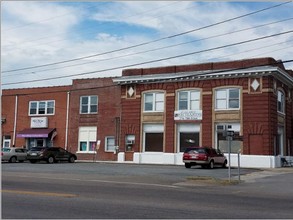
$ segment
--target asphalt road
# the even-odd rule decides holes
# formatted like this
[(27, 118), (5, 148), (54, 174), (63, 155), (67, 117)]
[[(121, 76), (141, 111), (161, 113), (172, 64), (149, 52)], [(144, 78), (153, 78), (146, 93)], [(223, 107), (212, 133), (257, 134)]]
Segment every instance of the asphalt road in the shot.
[[(49, 164), (44, 163), (38, 164), (22, 163), (10, 164), (2, 164), (2, 219), (9, 219), (118, 219), (158, 219), (166, 218), (170, 219), (220, 218), (225, 219), (230, 218), (278, 218), (293, 218), (293, 189), (292, 185), (293, 179), (293, 168), (269, 170), (241, 169), (243, 183), (233, 185), (224, 185), (219, 182), (206, 182), (191, 180), (203, 176), (214, 177), (218, 179), (227, 180), (227, 169), (215, 169), (211, 170), (198, 168), (186, 169), (182, 166), (146, 165), (99, 163), (79, 163), (71, 164), (67, 163)], [(237, 180), (237, 169), (232, 169), (232, 176)]]

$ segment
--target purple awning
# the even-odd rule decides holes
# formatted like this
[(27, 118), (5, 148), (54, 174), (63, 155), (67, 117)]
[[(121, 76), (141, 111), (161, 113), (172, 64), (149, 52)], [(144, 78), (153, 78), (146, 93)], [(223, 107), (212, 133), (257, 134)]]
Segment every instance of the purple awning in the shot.
[(51, 133), (56, 129), (54, 128), (50, 128), (46, 129), (25, 129), (22, 131), (18, 132), (18, 135), (17, 133), (16, 137), (21, 138), (48, 138)]

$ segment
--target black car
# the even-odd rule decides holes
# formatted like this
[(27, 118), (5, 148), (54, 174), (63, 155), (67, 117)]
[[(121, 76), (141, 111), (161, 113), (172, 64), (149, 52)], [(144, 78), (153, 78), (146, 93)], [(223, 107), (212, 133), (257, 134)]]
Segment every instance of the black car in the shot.
[(35, 147), (31, 149), (30, 149), (27, 154), (27, 161), (28, 159), (31, 163), (35, 163), (39, 161), (47, 161), (47, 163), (52, 163), (62, 161), (67, 161), (71, 163), (74, 163), (77, 158), (78, 157), (74, 154), (60, 147)]

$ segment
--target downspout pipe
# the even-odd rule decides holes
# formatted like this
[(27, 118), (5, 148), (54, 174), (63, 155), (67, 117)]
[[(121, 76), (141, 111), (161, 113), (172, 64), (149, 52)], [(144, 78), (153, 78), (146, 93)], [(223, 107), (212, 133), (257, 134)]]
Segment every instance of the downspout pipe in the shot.
[(70, 91), (68, 91), (67, 94), (67, 100), (66, 115), (66, 126), (65, 130), (66, 128), (65, 133), (65, 150), (69, 149), (68, 148), (68, 133), (69, 117), (69, 109), (70, 95)]
[(18, 105), (18, 95), (16, 95), (15, 98), (15, 106), (14, 121), (13, 136), (13, 146), (15, 146), (16, 131), (17, 123), (17, 119)]

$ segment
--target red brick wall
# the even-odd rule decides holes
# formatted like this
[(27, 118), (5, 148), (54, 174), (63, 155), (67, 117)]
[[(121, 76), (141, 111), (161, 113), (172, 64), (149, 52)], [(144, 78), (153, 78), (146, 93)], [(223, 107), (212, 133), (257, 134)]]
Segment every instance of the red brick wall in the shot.
[[(121, 91), (119, 86), (113, 84), (112, 78), (96, 78), (94, 79), (88, 79), (74, 80), (70, 97), (70, 105), (71, 113), (70, 111), (69, 142), (69, 147), (73, 152), (77, 152), (79, 144), (78, 145), (79, 127), (82, 126), (93, 126), (97, 127), (97, 140), (100, 140), (101, 142), (100, 148), (96, 157), (97, 160), (116, 160), (117, 155), (116, 155), (111, 152), (105, 152), (105, 136), (114, 136), (118, 144), (119, 135), (118, 134), (120, 126), (117, 120), (120, 116), (120, 105)], [(80, 96), (88, 96), (91, 95), (98, 95), (98, 114), (79, 114), (80, 102)], [(83, 160), (92, 160), (95, 156), (92, 154), (77, 153), (78, 159)]]
[(167, 73), (175, 73), (191, 71), (212, 70), (232, 69), (245, 68), (264, 65), (269, 65), (278, 66), (284, 70), (284, 66), (281, 64), (276, 64), (277, 61), (273, 58), (267, 57), (268, 58), (248, 59), (242, 60), (230, 61), (211, 63), (206, 63), (196, 64), (173, 66), (158, 67), (141, 69), (126, 69), (122, 71), (122, 75), (124, 76), (139, 75), (160, 74)]
[[(31, 88), (23, 89), (17, 89), (3, 90), (2, 95), (2, 117), (6, 117), (6, 122), (2, 126), (2, 134), (5, 135), (10, 134), (13, 141), (14, 116), (15, 110), (15, 98), (18, 94), (18, 102), (17, 119), (16, 134), (24, 129), (30, 128), (31, 117), (42, 117), (42, 115), (36, 116), (29, 116), (29, 102), (32, 101), (51, 100), (55, 100), (55, 115), (43, 115), (48, 118), (48, 128), (56, 128), (58, 134), (54, 140), (54, 145), (64, 147), (65, 143), (66, 102), (67, 98), (67, 92), (70, 88), (70, 86), (58, 86), (56, 87)], [(15, 146), (21, 146), (25, 145), (25, 138), (15, 138)], [(13, 144), (11, 141), (11, 145)]]
[[(203, 93), (202, 100), (203, 120), (198, 123), (202, 123), (202, 146), (214, 146), (213, 135), (213, 97), (212, 93), (214, 88), (224, 86), (240, 86), (243, 90), (241, 110), (241, 117), (243, 133), (243, 154), (274, 155), (274, 140), (277, 134), (278, 128), (277, 97), (273, 90), (273, 77), (262, 77), (262, 93), (249, 93), (250, 87), (248, 78), (232, 78), (212, 80), (208, 80), (185, 82), (141, 84), (136, 84), (136, 94), (141, 96), (140, 98), (134, 99), (122, 99), (122, 118), (121, 141), (127, 133), (131, 132), (136, 135), (136, 142), (135, 151), (140, 151), (138, 144), (141, 142), (140, 137), (140, 122), (142, 92), (149, 90), (164, 90), (168, 94), (174, 94), (174, 96), (167, 96), (165, 106), (166, 106), (165, 117), (165, 152), (174, 152), (175, 148), (174, 134), (175, 126), (174, 116), (175, 104), (175, 90), (182, 88), (201, 88)], [(259, 65), (276, 65), (274, 59), (270, 58), (255, 59), (227, 62), (201, 64), (195, 65), (173, 66), (161, 68), (138, 69), (124, 70), (123, 76), (135, 75), (158, 74), (213, 69), (241, 68)], [(284, 144), (287, 145), (288, 140), (292, 140), (293, 136), (292, 127), (292, 101), (286, 101), (286, 140)], [(287, 97), (289, 88), (277, 81), (277, 88), (282, 87), (286, 92)], [(125, 93), (125, 86), (122, 86), (122, 93)], [(280, 64), (279, 68), (284, 68)], [(293, 146), (291, 151), (293, 155)]]

